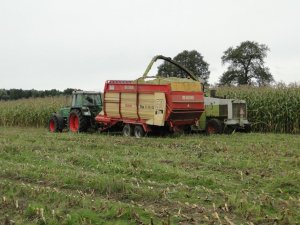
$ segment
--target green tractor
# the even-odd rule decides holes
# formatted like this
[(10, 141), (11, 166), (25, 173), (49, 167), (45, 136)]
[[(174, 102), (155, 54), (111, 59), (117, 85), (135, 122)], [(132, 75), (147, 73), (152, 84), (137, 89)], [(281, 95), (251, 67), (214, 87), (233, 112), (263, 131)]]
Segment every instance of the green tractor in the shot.
[(49, 120), (48, 127), (50, 132), (60, 132), (66, 128), (72, 132), (82, 132), (86, 131), (90, 128), (97, 128), (94, 118), (102, 109), (102, 98), (100, 92), (80, 91), (74, 91), (72, 94), (72, 102), (70, 107), (66, 107), (62, 108), (57, 112), (53, 113)]
[(251, 132), (251, 125), (247, 118), (247, 105), (245, 100), (232, 99), (228, 99), (221, 97), (217, 97), (215, 90), (211, 90), (210, 96), (204, 98), (205, 108), (205, 112), (201, 116), (197, 124), (191, 127), (193, 131), (205, 131), (208, 135), (225, 133), (230, 134), (236, 131)]

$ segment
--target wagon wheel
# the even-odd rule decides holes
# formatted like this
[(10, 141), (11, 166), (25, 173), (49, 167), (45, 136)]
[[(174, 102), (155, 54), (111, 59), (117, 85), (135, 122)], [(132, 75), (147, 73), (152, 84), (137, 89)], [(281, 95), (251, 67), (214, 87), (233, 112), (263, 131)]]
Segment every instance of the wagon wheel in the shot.
[(131, 125), (130, 124), (126, 124), (123, 128), (123, 132), (122, 130), (124, 136), (127, 137), (134, 135), (133, 134), (133, 130)]
[(142, 126), (140, 125), (136, 125), (134, 129), (134, 134), (136, 138), (140, 138), (145, 136), (145, 132)]
[(221, 122), (217, 119), (211, 119), (207, 121), (206, 126), (206, 134), (208, 135), (217, 134), (221, 134), (223, 131), (223, 127)]

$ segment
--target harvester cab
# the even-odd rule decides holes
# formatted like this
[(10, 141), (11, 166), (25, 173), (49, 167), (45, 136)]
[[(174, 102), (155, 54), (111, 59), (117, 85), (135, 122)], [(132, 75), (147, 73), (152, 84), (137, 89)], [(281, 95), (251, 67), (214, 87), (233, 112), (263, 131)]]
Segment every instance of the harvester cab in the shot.
[(97, 114), (102, 110), (102, 98), (100, 92), (82, 91), (74, 91), (72, 94), (71, 106), (62, 108), (57, 112), (53, 113), (49, 121), (49, 130), (52, 132), (61, 132), (64, 128), (68, 128), (71, 132), (83, 132), (91, 128), (96, 128), (95, 120), (94, 119)]
[(216, 90), (210, 90), (210, 96), (204, 97), (205, 108), (205, 112), (201, 116), (198, 122), (197, 126), (192, 127), (193, 130), (201, 130), (206, 131), (207, 134), (219, 134), (224, 132), (229, 134), (235, 131), (239, 131), (250, 132), (251, 130), (251, 125), (247, 118), (247, 105), (245, 100), (233, 99), (228, 99), (221, 97), (216, 96)]

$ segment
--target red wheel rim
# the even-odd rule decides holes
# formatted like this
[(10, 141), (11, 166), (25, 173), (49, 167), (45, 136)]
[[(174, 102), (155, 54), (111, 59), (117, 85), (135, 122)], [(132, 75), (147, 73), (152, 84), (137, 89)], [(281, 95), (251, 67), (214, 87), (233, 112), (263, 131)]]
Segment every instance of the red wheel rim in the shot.
[(71, 131), (73, 132), (77, 132), (79, 127), (79, 120), (77, 116), (77, 115), (72, 114), (71, 116), (70, 114), (69, 122), (70, 126), (69, 126)]
[(216, 132), (216, 131), (215, 127), (214, 127), (210, 125), (207, 127), (207, 129), (209, 134), (215, 134)]
[(49, 123), (49, 130), (52, 132), (56, 131), (55, 130), (55, 123), (53, 119), (51, 119)]

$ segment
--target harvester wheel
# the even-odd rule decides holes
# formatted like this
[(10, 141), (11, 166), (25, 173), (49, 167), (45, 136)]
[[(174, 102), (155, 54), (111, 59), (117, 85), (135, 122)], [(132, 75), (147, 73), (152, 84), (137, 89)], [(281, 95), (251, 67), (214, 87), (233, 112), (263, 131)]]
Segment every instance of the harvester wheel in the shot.
[(123, 134), (123, 136), (128, 137), (133, 135), (133, 130), (131, 125), (130, 124), (126, 124), (123, 128), (123, 132), (122, 130)]
[(221, 122), (219, 121), (221, 120), (215, 119), (211, 119), (207, 121), (206, 126), (206, 134), (208, 135), (217, 134), (221, 134), (223, 131), (223, 127)]
[(87, 120), (86, 119), (83, 115), (81, 111), (77, 109), (73, 109), (70, 113), (69, 115), (68, 122), (68, 127), (71, 132), (83, 132), (87, 130), (88, 126)]
[(251, 126), (252, 125), (248, 124), (244, 126), (244, 132), (246, 133), (250, 133), (251, 131)]
[(228, 124), (224, 129), (224, 133), (226, 134), (230, 134), (229, 135), (233, 133), (236, 129), (232, 126), (228, 126)]
[(145, 136), (145, 132), (143, 127), (140, 125), (136, 125), (134, 129), (134, 135), (136, 138), (140, 138)]
[(50, 119), (49, 120), (48, 124), (48, 128), (50, 132), (61, 132), (61, 129), (59, 127), (59, 121), (57, 117), (58, 116), (52, 115)]

